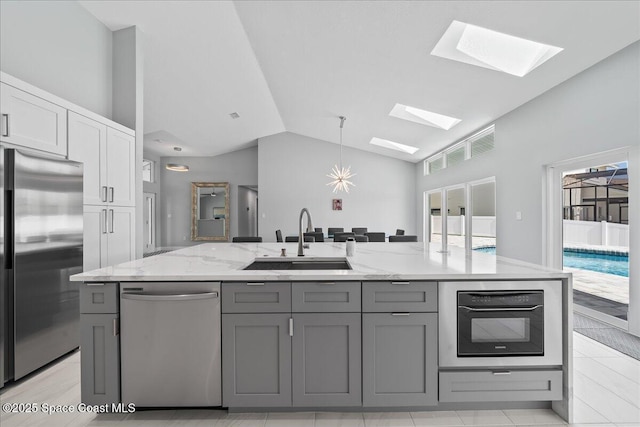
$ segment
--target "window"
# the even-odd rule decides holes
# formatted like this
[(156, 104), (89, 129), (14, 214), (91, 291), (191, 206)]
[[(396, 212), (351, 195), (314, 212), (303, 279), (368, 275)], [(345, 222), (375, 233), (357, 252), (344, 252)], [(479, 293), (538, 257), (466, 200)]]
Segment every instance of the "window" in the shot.
[(142, 172), (142, 178), (144, 182), (154, 182), (154, 162), (150, 160), (143, 159)]
[(424, 160), (424, 175), (429, 175), (439, 170), (457, 165), (468, 159), (489, 151), (494, 148), (494, 133), (495, 129), (493, 125), (465, 139), (454, 144), (448, 148), (439, 152)]
[(443, 154), (438, 156), (430, 159), (425, 163), (425, 174), (431, 174), (439, 170), (444, 168), (444, 158)]

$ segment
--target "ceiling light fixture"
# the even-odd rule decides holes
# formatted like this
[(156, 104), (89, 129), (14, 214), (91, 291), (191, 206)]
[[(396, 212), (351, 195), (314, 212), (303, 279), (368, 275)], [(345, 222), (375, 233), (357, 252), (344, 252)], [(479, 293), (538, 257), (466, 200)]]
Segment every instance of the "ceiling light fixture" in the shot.
[(189, 171), (189, 166), (180, 164), (169, 163), (165, 166), (167, 170), (179, 172), (185, 172)]
[(344, 190), (347, 194), (349, 191), (349, 186), (356, 186), (349, 179), (357, 174), (351, 174), (350, 166), (345, 169), (342, 165), (342, 156), (343, 134), (343, 127), (346, 116), (339, 116), (340, 122), (340, 163), (333, 166), (332, 172), (326, 176), (332, 178), (332, 181), (326, 184), (334, 187), (332, 192), (336, 193)]
[(238, 113), (236, 112), (234, 112), (229, 114), (232, 119), (238, 119), (240, 117)]
[(370, 142), (370, 144), (393, 150), (399, 151), (410, 154), (413, 154), (419, 150), (419, 148), (383, 139), (375, 137), (373, 137)]
[(433, 55), (522, 77), (563, 50), (563, 48), (536, 42), (454, 20), (434, 48), (431, 53)]
[(396, 104), (389, 114), (390, 116), (410, 121), (417, 123), (434, 127), (446, 130), (450, 129), (454, 126), (461, 122), (461, 119), (456, 118), (405, 105), (401, 104)]

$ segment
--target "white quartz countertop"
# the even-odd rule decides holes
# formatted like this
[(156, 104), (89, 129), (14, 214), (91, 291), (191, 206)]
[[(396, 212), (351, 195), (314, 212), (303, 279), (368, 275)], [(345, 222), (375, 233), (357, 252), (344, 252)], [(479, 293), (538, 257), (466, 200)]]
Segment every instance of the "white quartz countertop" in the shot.
[[(358, 244), (355, 255), (348, 258), (353, 270), (242, 270), (257, 258), (280, 258), (281, 248), (285, 248), (289, 257), (294, 258), (297, 251), (297, 243), (207, 243), (74, 275), (70, 280), (88, 282), (111, 281), (192, 281), (215, 280), (238, 281), (345, 280), (453, 280), (537, 279), (570, 277), (571, 274), (520, 261), (473, 251), (468, 255), (462, 248), (451, 248), (448, 254), (439, 253), (440, 246), (420, 243), (366, 243)], [(311, 243), (309, 249), (305, 249), (305, 259), (319, 257), (345, 257), (345, 243)]]

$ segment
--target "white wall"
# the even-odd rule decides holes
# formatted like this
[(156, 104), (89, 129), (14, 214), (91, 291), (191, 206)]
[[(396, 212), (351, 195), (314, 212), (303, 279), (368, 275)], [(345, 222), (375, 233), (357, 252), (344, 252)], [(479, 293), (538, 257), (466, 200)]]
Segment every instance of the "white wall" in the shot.
[(75, 1), (0, 1), (0, 67), (2, 71), (33, 85), (108, 118), (112, 118), (112, 35), (111, 31)]
[[(454, 167), (424, 177), (422, 163), (416, 164), (418, 225), (421, 235), (423, 226), (422, 200), (424, 191), (492, 176), (496, 177), (496, 203), (498, 254), (539, 264), (543, 264), (543, 217), (545, 202), (543, 190), (545, 165), (564, 160), (623, 147), (639, 147), (640, 141), (640, 41), (624, 49), (495, 121), (495, 149)], [(630, 186), (640, 186), (639, 176), (630, 174)], [(522, 212), (522, 221), (516, 220), (516, 211)], [(527, 84), (524, 77), (521, 84)]]
[[(281, 229), (284, 236), (298, 234), (298, 220), (300, 211), (304, 206), (310, 210), (314, 227), (322, 227), (325, 233), (328, 227), (342, 227), (347, 231), (354, 227), (367, 227), (372, 231), (394, 234), (397, 228), (405, 229), (406, 234), (415, 234), (416, 213), (414, 164), (404, 161), (345, 147), (343, 151), (343, 163), (345, 167), (351, 165), (351, 170), (357, 174), (353, 179), (356, 186), (348, 193), (333, 194), (331, 187), (326, 185), (331, 179), (326, 176), (339, 160), (339, 145), (291, 133), (286, 132), (259, 139), (258, 143), (259, 157), (259, 192), (260, 196), (259, 229), (264, 241), (275, 241), (275, 229)], [(333, 198), (343, 199), (343, 211), (332, 211)]]
[[(162, 246), (187, 246), (203, 243), (190, 241), (191, 229), (191, 182), (229, 182), (230, 188), (230, 238), (238, 235), (238, 221), (237, 204), (238, 185), (257, 185), (258, 179), (258, 147), (254, 147), (242, 150), (213, 157), (163, 157), (159, 166), (161, 175), (162, 199), (160, 206), (162, 220), (160, 224), (162, 228)], [(165, 165), (169, 163), (187, 164), (190, 168), (190, 172), (175, 172), (166, 170)]]

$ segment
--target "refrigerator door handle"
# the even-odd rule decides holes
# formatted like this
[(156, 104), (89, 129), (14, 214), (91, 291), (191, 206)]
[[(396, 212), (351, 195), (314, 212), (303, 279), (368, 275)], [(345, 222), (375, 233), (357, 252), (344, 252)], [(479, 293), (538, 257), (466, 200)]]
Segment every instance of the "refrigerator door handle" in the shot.
[(4, 124), (4, 130), (1, 136), (8, 137), (10, 136), (9, 129), (9, 114), (5, 113), (2, 113), (2, 117)]
[(109, 198), (109, 202), (113, 203), (114, 201), (114, 187), (109, 187), (110, 196)]
[(113, 209), (109, 209), (110, 217), (110, 226), (109, 233), (114, 233), (114, 211)]
[(108, 187), (106, 186), (102, 186), (102, 200), (103, 202), (107, 202), (107, 197)]
[(4, 214), (6, 217), (4, 235), (4, 255), (5, 264), (4, 268), (7, 270), (13, 270), (14, 250), (13, 240), (14, 238), (14, 221), (11, 217), (13, 211), (14, 199), (12, 190), (5, 190), (5, 210)]

